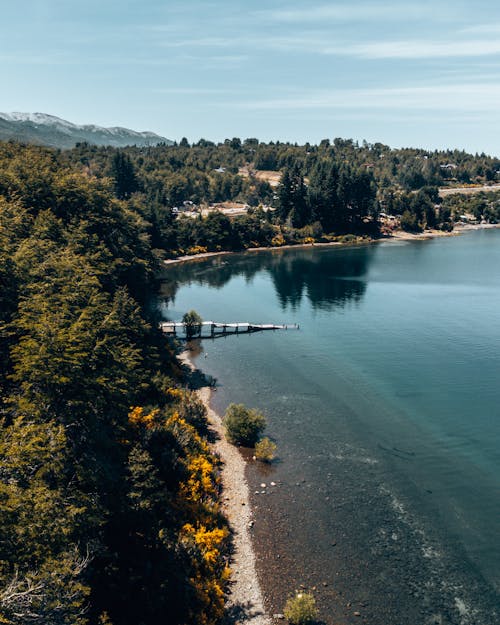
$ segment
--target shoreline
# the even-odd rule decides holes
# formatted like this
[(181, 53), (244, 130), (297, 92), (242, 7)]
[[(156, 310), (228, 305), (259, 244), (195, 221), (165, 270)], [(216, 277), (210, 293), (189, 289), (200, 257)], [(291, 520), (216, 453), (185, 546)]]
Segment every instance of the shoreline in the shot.
[(292, 249), (296, 249), (330, 247), (351, 247), (361, 245), (371, 245), (377, 243), (388, 243), (406, 241), (424, 241), (436, 238), (459, 236), (466, 232), (484, 229), (500, 228), (500, 224), (471, 224), (456, 226), (452, 232), (437, 230), (428, 230), (421, 233), (412, 233), (401, 230), (396, 231), (391, 235), (357, 241), (347, 242), (334, 241), (330, 242), (323, 242), (290, 244), (277, 247), (256, 247), (235, 251), (223, 250), (225, 251), (206, 252), (194, 255), (187, 255), (172, 259), (166, 259), (162, 261), (163, 266), (167, 267), (173, 265), (218, 256), (240, 254), (250, 252), (273, 251)]
[[(226, 617), (228, 625), (236, 625), (243, 623), (250, 625), (270, 625), (271, 621), (265, 610), (263, 595), (256, 571), (256, 557), (249, 529), (253, 526), (253, 514), (250, 501), (250, 493), (246, 475), (246, 462), (237, 447), (230, 444), (224, 437), (222, 422), (222, 417), (211, 408), (210, 401), (212, 392), (210, 386), (204, 386), (195, 391), (207, 410), (207, 419), (211, 430), (216, 434), (215, 441), (211, 445), (213, 452), (220, 457), (223, 466), (221, 474), (222, 480), (222, 495), (221, 508), (229, 523), (232, 532), (233, 546), (230, 563), (231, 573), (230, 592), (226, 606)], [(185, 349), (177, 357), (178, 361), (192, 371), (196, 370), (189, 350)]]
[[(252, 463), (245, 462), (237, 448), (232, 448), (244, 465), (240, 485), (244, 483), (248, 502), (239, 508), (239, 495), (233, 496), (224, 484), (223, 499), (224, 511), (234, 529), (231, 513), (225, 509), (232, 504), (236, 517), (250, 504), (251, 508), (243, 527), (253, 558), (250, 571), (245, 572), (241, 581), (235, 576), (228, 608), (231, 624), (249, 622), (254, 625), (275, 622), (274, 615), (282, 611), (286, 592), (283, 588), (312, 589), (326, 624), (352, 624), (358, 621), (378, 623), (382, 617), (392, 623), (400, 608), (398, 596), (404, 597), (404, 611), (409, 623), (431, 619), (431, 609), (427, 603), (430, 597), (438, 613), (447, 614), (455, 609), (452, 594), (441, 586), (445, 568), (433, 568), (426, 551), (428, 546), (419, 542), (419, 534), (393, 506), (390, 491), (378, 493), (374, 480), (360, 499), (351, 495), (356, 492), (356, 480), (349, 481), (349, 475), (339, 475), (334, 487), (324, 485), (321, 473), (310, 480), (299, 461), (283, 481), (274, 478), (281, 486), (270, 499), (257, 492), (261, 478)], [(317, 551), (314, 543), (306, 544), (314, 564), (304, 575), (303, 560), (295, 556), (304, 548), (301, 540), (310, 533), (305, 522), (312, 503), (300, 504), (297, 488), (307, 494), (309, 485), (315, 485), (320, 497), (337, 501), (340, 507), (327, 520), (331, 538), (321, 543)], [(258, 586), (261, 602), (267, 606), (267, 620), (248, 619), (231, 608), (253, 600), (248, 593), (247, 581)], [(391, 596), (384, 598), (383, 592), (369, 594), (367, 587), (388, 571), (394, 571), (394, 577), (390, 577)], [(446, 561), (458, 582), (464, 582), (460, 562), (453, 554)], [(210, 409), (211, 389), (207, 388), (198, 391), (208, 409), (211, 424), (213, 412), (220, 425), (220, 416)], [(435, 237), (403, 233), (403, 239), (393, 238), (387, 242), (423, 240)], [(371, 513), (380, 532), (374, 541), (372, 526), (366, 527), (367, 509)], [(361, 544), (372, 545), (378, 558), (372, 558), (358, 549)], [(451, 236), (485, 228), (480, 225), (457, 229)], [(440, 546), (440, 534), (429, 533), (430, 545)], [(260, 514), (255, 528), (249, 531), (252, 515)], [(323, 551), (335, 551), (332, 562), (324, 557)], [(195, 351), (183, 354), (182, 362), (189, 362)], [(344, 529), (356, 525), (356, 531), (349, 537)], [(288, 509), (291, 503), (299, 510), (293, 517)], [(464, 625), (466, 621), (446, 621)], [(478, 583), (475, 578), (469, 577), (470, 583)], [(371, 578), (363, 574), (365, 570), (370, 572)], [(260, 617), (266, 619), (263, 607)], [(425, 594), (421, 589), (430, 585)]]

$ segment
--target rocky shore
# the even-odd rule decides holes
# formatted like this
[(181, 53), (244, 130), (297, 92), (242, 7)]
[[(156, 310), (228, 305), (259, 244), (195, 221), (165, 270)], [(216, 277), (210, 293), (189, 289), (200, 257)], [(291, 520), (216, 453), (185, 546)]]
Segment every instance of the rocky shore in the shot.
[[(211, 389), (207, 384), (196, 391), (199, 397), (206, 406), (209, 424), (214, 436), (213, 450), (221, 459), (223, 464), (222, 475), (222, 509), (228, 519), (233, 535), (233, 551), (230, 566), (232, 572), (230, 597), (227, 606), (227, 625), (236, 625), (243, 623), (250, 625), (269, 625), (270, 621), (265, 612), (263, 597), (257, 576), (255, 555), (250, 534), (253, 523), (248, 486), (245, 475), (245, 461), (238, 449), (227, 442), (223, 434), (222, 419), (210, 406)], [(179, 358), (182, 363), (193, 371), (195, 370), (188, 351), (184, 351)]]

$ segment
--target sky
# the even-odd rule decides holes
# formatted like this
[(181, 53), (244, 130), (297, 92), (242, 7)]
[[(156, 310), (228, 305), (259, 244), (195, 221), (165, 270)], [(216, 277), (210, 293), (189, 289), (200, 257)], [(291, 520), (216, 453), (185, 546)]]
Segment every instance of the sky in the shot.
[(393, 147), (456, 148), (500, 156), (500, 2), (496, 0), (341, 0), (274, 0), (0, 0), (0, 111), (45, 112), (75, 122), (151, 130), (173, 140), (203, 138), (218, 141), (233, 137), (315, 143), (324, 138), (339, 137), (385, 143)]

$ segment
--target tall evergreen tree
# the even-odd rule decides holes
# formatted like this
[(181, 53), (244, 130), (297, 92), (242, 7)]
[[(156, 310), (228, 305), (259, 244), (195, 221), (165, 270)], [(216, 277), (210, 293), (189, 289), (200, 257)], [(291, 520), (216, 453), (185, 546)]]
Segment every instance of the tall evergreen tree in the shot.
[(310, 184), (308, 190), (308, 198), (311, 208), (313, 219), (320, 222), (325, 232), (333, 232), (338, 224), (338, 208), (339, 204), (338, 193), (338, 188), (339, 174), (337, 164), (332, 160), (323, 160), (317, 163), (310, 176)]
[(111, 167), (112, 175), (114, 182), (114, 188), (116, 196), (120, 199), (127, 199), (135, 192), (139, 190), (139, 186), (134, 166), (129, 156), (119, 149), (113, 158)]
[(307, 201), (306, 188), (303, 176), (298, 166), (295, 166), (290, 169), (286, 168), (283, 173), (278, 193), (279, 202), (278, 215), (283, 222), (290, 219), (294, 227), (300, 228), (310, 222), (310, 209)]

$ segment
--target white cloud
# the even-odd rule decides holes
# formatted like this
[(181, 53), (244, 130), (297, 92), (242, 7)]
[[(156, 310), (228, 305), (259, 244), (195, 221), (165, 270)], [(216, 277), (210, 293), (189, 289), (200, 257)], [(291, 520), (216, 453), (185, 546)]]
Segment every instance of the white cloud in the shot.
[(236, 55), (214, 55), (198, 59), (201, 61), (205, 60), (211, 62), (215, 64), (221, 63), (222, 64), (241, 64), (247, 61), (250, 58), (246, 55), (240, 55), (234, 54)]
[(54, 66), (61, 66), (78, 64), (82, 61), (61, 53), (59, 54), (48, 54), (44, 55), (36, 54), (31, 55), (19, 54), (10, 54), (4, 55), (0, 54), (0, 63), (4, 63), (7, 65), (19, 65)]
[(248, 52), (264, 50), (271, 50), (285, 52), (296, 52), (329, 56), (348, 56), (357, 58), (378, 60), (389, 59), (408, 59), (457, 58), (473, 58), (500, 55), (500, 38), (492, 39), (460, 39), (380, 41), (370, 41), (366, 43), (359, 43), (351, 41), (336, 41), (333, 45), (331, 36), (317, 31), (306, 32), (296, 35), (271, 36), (262, 34), (253, 37), (243, 36), (189, 38), (164, 41), (158, 44), (162, 48), (197, 48), (233, 50), (237, 53), (230, 56), (240, 56), (240, 51)]
[(468, 27), (461, 30), (461, 32), (466, 33), (487, 34), (491, 34), (500, 33), (500, 23), (488, 23), (484, 24), (480, 24)]
[[(473, 57), (495, 55), (500, 54), (500, 40), (436, 41), (414, 40), (416, 41), (398, 41), (376, 42), (351, 46), (346, 48), (345, 54), (351, 54), (365, 58), (376, 59), (398, 58), (403, 59), (444, 58), (453, 57)], [(342, 54), (342, 48), (336, 47), (330, 50), (330, 54)]]
[(465, 111), (473, 113), (490, 111), (498, 114), (498, 104), (500, 100), (500, 84), (461, 84), (437, 86), (404, 87), (361, 89), (327, 90), (297, 93), (288, 97), (272, 99), (250, 100), (230, 105), (255, 110), (318, 110), (337, 109), (341, 110), (352, 109), (382, 109), (452, 111)]
[(191, 48), (199, 47), (226, 48), (235, 46), (241, 44), (246, 40), (233, 37), (205, 37), (193, 38), (189, 38), (163, 41), (158, 44), (162, 47), (171, 48), (182, 48), (186, 47)]
[(435, 41), (431, 40), (372, 41), (365, 43), (341, 42), (332, 45), (331, 39), (316, 33), (310, 33), (295, 37), (291, 36), (270, 38), (261, 44), (272, 49), (287, 51), (296, 51), (335, 56), (348, 56), (371, 60), (400, 59), (469, 58), (500, 55), (500, 39), (446, 40)]
[(178, 95), (223, 95), (232, 92), (228, 89), (207, 88), (189, 87), (184, 88), (182, 87), (167, 87), (165, 88), (158, 88), (152, 89), (152, 93), (156, 93)]
[(287, 9), (267, 10), (256, 12), (257, 16), (277, 22), (297, 23), (330, 21), (335, 22), (354, 22), (381, 20), (396, 20), (421, 18), (429, 15), (424, 3), (417, 4), (391, 3), (367, 4), (351, 3), (351, 4), (307, 6), (306, 8)]

